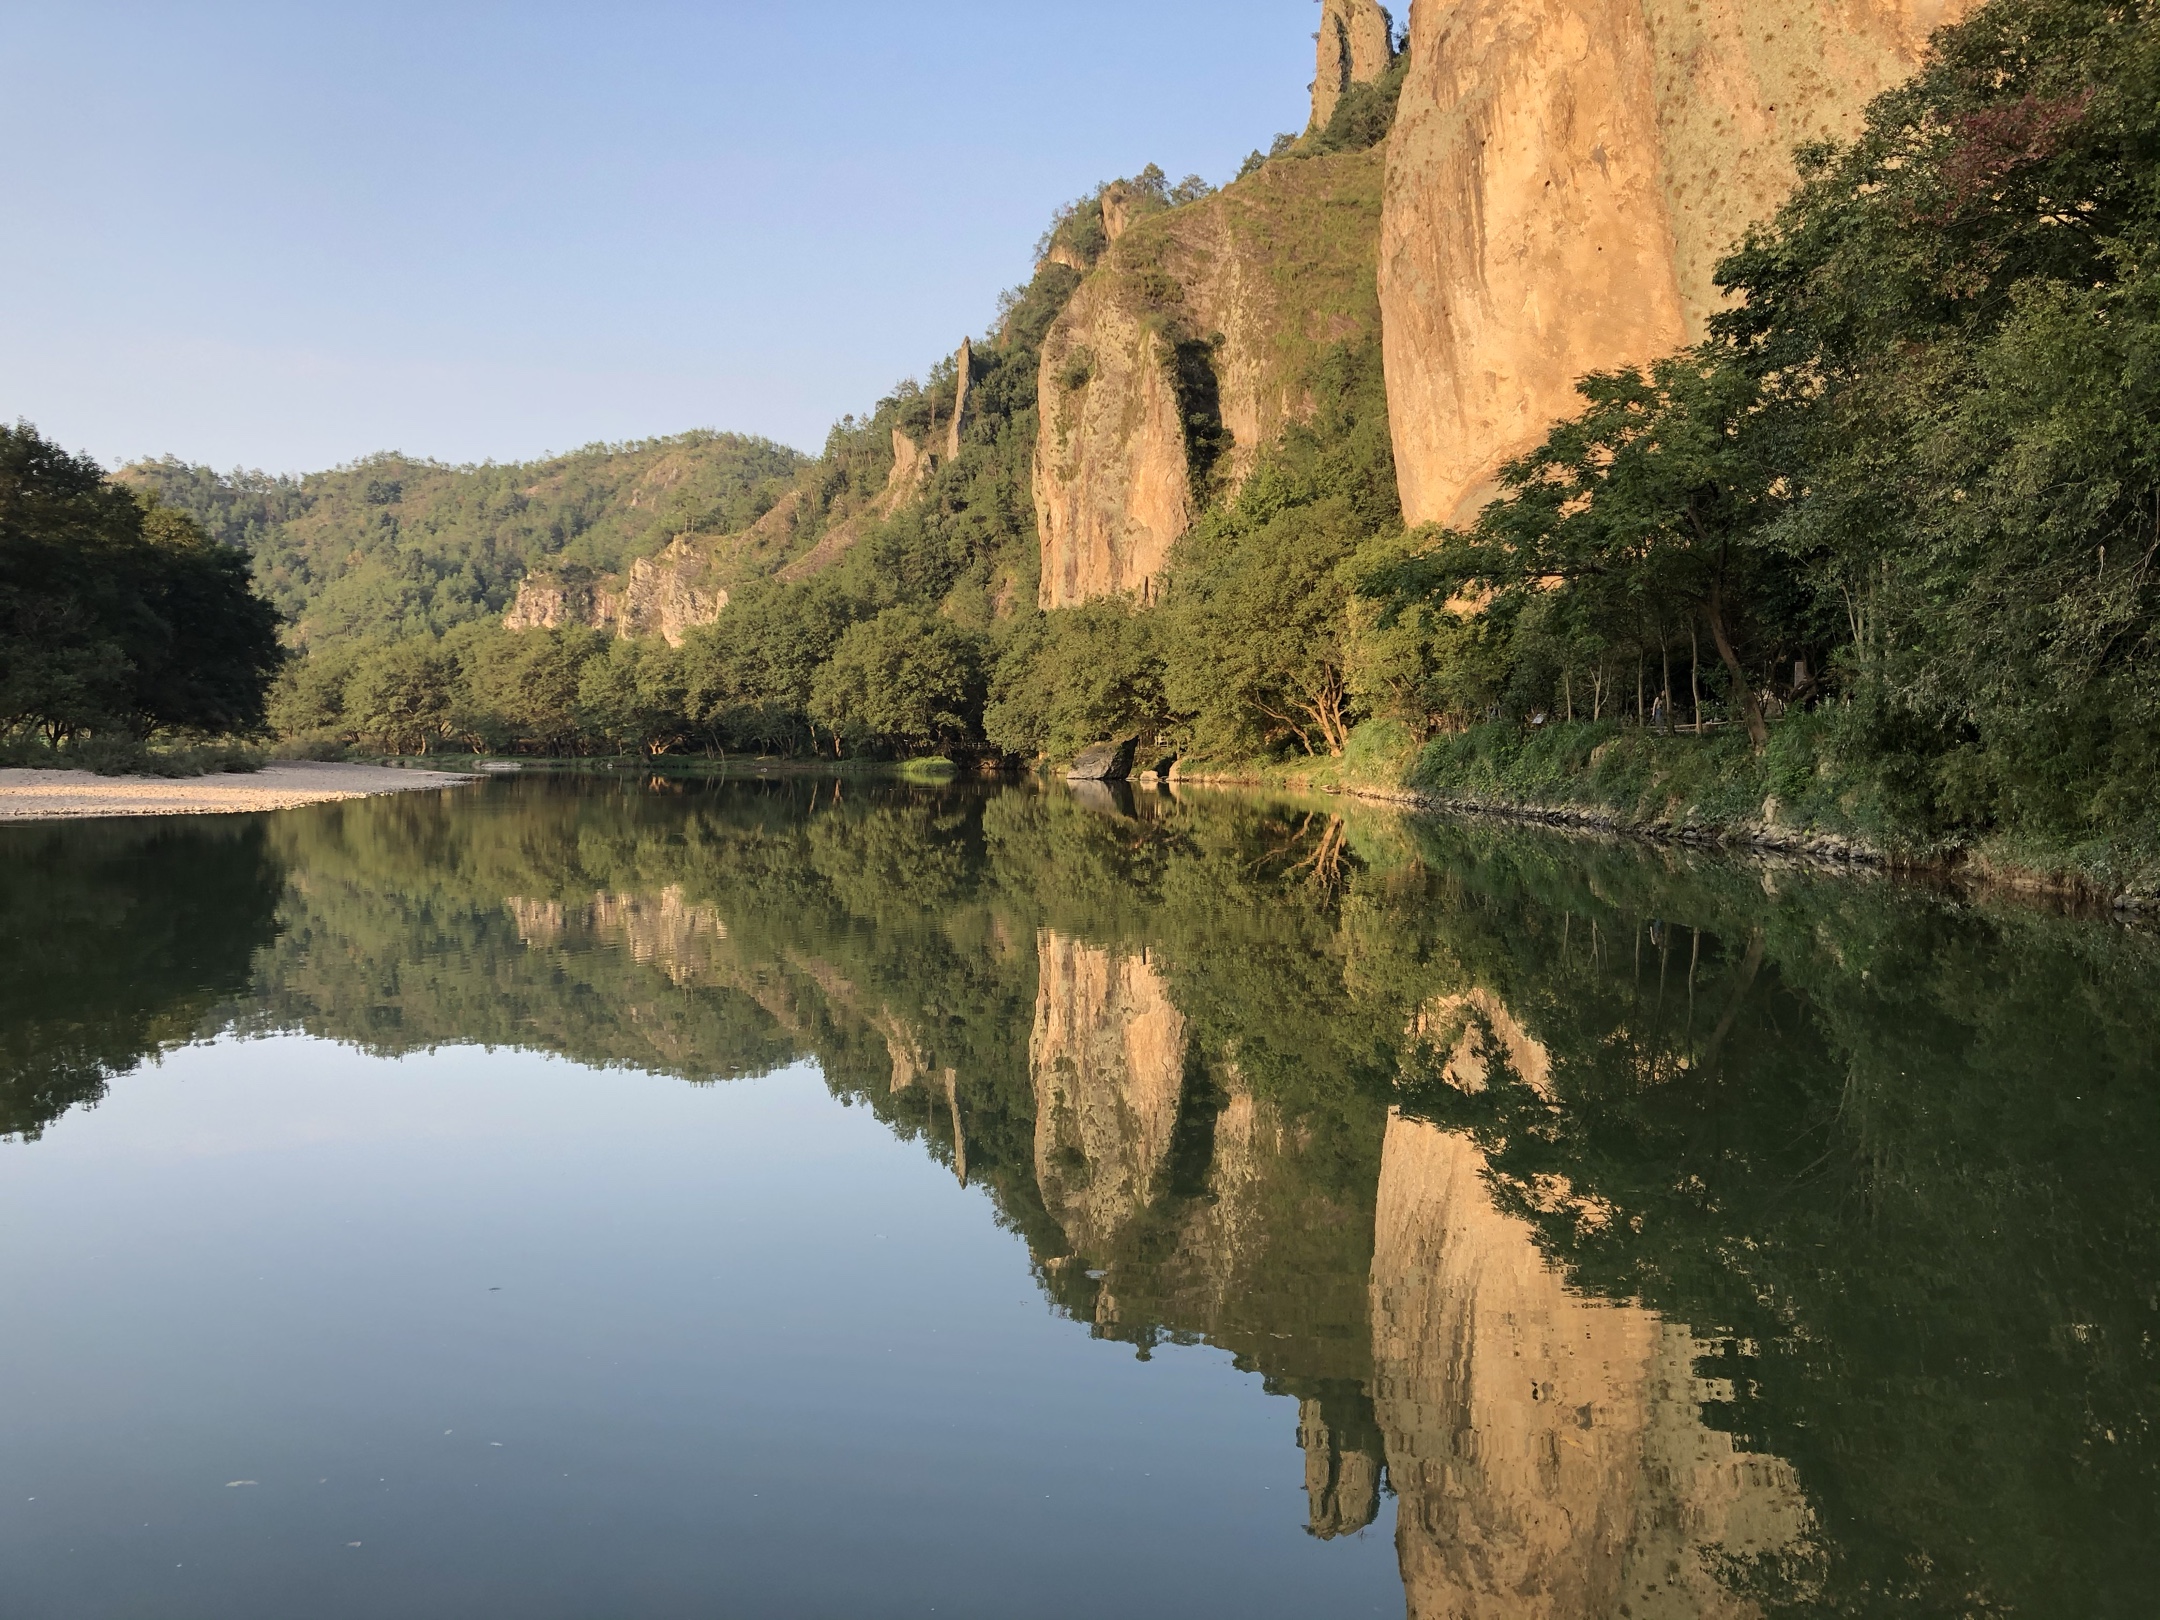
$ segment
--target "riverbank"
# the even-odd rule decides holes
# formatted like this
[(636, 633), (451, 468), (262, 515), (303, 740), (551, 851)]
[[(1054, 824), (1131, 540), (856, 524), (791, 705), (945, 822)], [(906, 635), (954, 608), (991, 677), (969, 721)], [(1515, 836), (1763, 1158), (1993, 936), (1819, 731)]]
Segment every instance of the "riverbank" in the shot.
[(367, 765), (295, 762), (268, 765), (258, 771), (179, 778), (98, 775), (90, 772), (28, 769), (0, 769), (0, 823), (120, 816), (200, 815), (271, 811), (344, 800), (465, 785), (478, 779), (468, 774)]
[(1405, 729), (1383, 722), (1360, 727), (1342, 758), (1259, 762), (1182, 762), (1177, 781), (1266, 786), (1359, 797), (1409, 808), (1580, 828), (1660, 842), (1774, 852), (1832, 865), (1867, 866), (1969, 882), (2136, 912), (2160, 911), (2160, 830), (2150, 826), (2080, 842), (1997, 836), (1975, 840), (1924, 834), (1904, 824), (1879, 777), (1842, 757), (1831, 725), (1809, 716), (1780, 723), (1759, 752), (1737, 731), (1665, 734), (1609, 724), (1556, 725), (1540, 731), (1496, 724), (1418, 746)]

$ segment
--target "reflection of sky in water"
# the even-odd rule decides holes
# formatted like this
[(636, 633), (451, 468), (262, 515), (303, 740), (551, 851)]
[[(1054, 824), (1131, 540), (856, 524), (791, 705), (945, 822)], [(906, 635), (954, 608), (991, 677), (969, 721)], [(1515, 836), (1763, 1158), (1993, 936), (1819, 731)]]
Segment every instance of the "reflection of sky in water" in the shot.
[(2153, 1464), (2160, 951), (2120, 929), (1802, 871), (1260, 799), (773, 783), (730, 789), (531, 781), (212, 825), (0, 831), (0, 1128), (45, 1137), (0, 1149), (0, 1221), (20, 1333), (0, 1349), (20, 1401), (0, 1423), (1, 1550), (37, 1614), (698, 1613), (1358, 1614), (1684, 1617), (1833, 1612), (2135, 1613), (2154, 1572)]
[(1151, 1614), (1395, 1613), (1401, 1601), (1385, 1520), (1357, 1542), (1308, 1538), (1293, 1407), (1206, 1347), (1160, 1351), (1147, 1364), (1047, 1313), (1021, 1241), (993, 1221), (988, 1203), (801, 1070), (715, 1088), (470, 1049), (388, 1062), (301, 1038), (187, 1049), (30, 1145), (0, 1148), (0, 1221), (13, 1327), (0, 1356), (18, 1400), (0, 1423), (0, 1533), (13, 1613), (46, 1615)]

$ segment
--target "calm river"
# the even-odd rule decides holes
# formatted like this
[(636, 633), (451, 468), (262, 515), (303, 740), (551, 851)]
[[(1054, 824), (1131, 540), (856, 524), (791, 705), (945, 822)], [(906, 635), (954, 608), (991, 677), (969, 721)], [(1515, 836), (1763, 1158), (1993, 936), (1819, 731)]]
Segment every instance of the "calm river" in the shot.
[(528, 779), (262, 817), (80, 824), (0, 831), (0, 1610), (11, 1620), (1006, 1616), (1666, 1620), (1767, 1615), (2150, 1617), (2160, 1597), (2160, 943), (2118, 927), (1890, 884), (1340, 806), (1044, 790)]

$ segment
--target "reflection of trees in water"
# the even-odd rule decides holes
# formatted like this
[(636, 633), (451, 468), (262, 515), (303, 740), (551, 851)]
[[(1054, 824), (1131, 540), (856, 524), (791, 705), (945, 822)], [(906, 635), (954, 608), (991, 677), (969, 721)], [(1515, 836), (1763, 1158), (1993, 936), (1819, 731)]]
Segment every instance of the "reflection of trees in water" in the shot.
[(71, 1107), (96, 1105), (109, 1080), (196, 1036), (213, 1006), (246, 990), (254, 954), (272, 938), (282, 876), (257, 820), (99, 821), (0, 830), (0, 1135), (34, 1139)]
[(518, 783), (448, 803), (399, 798), (275, 818), (267, 837), (294, 879), (245, 1019), (396, 1051), (481, 1039), (712, 1081), (814, 1056), (832, 1086), (982, 1188), (1030, 1246), (1049, 1297), (1094, 1333), (1137, 1346), (1207, 1340), (1297, 1400), (1313, 1533), (1356, 1532), (1392, 1487), (1413, 1611), (1498, 1615), (1864, 1613), (1888, 1605), (2040, 1613), (2058, 1589), (2083, 1613), (2116, 1613), (2152, 1560), (2153, 1047), (2160, 972), (2149, 944), (2105, 929), (1854, 883), (1488, 829), (1420, 828), (1348, 805), (1322, 816), (1237, 797), (1183, 804), (1143, 792), (1105, 812), (1052, 793), (780, 785), (627, 794), (592, 784)]

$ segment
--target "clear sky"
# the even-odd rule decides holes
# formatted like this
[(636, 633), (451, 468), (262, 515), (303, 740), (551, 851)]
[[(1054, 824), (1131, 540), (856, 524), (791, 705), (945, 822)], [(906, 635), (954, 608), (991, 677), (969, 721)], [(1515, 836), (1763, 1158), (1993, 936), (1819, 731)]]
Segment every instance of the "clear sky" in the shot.
[(0, 4), (0, 137), (11, 160), (0, 229), (0, 412), (110, 461), (168, 452), (214, 465), (305, 471), (387, 448), (448, 460), (523, 459), (581, 444), (709, 427), (757, 432), (815, 450), (828, 427), (989, 325), (1000, 289), (1027, 279), (1032, 247), (1057, 203), (1150, 162), (1224, 182), (1248, 150), (1303, 124), (1316, 0), (1096, 0), (1062, 4), (855, 0), (834, 4), (466, 3), (7, 0)]

